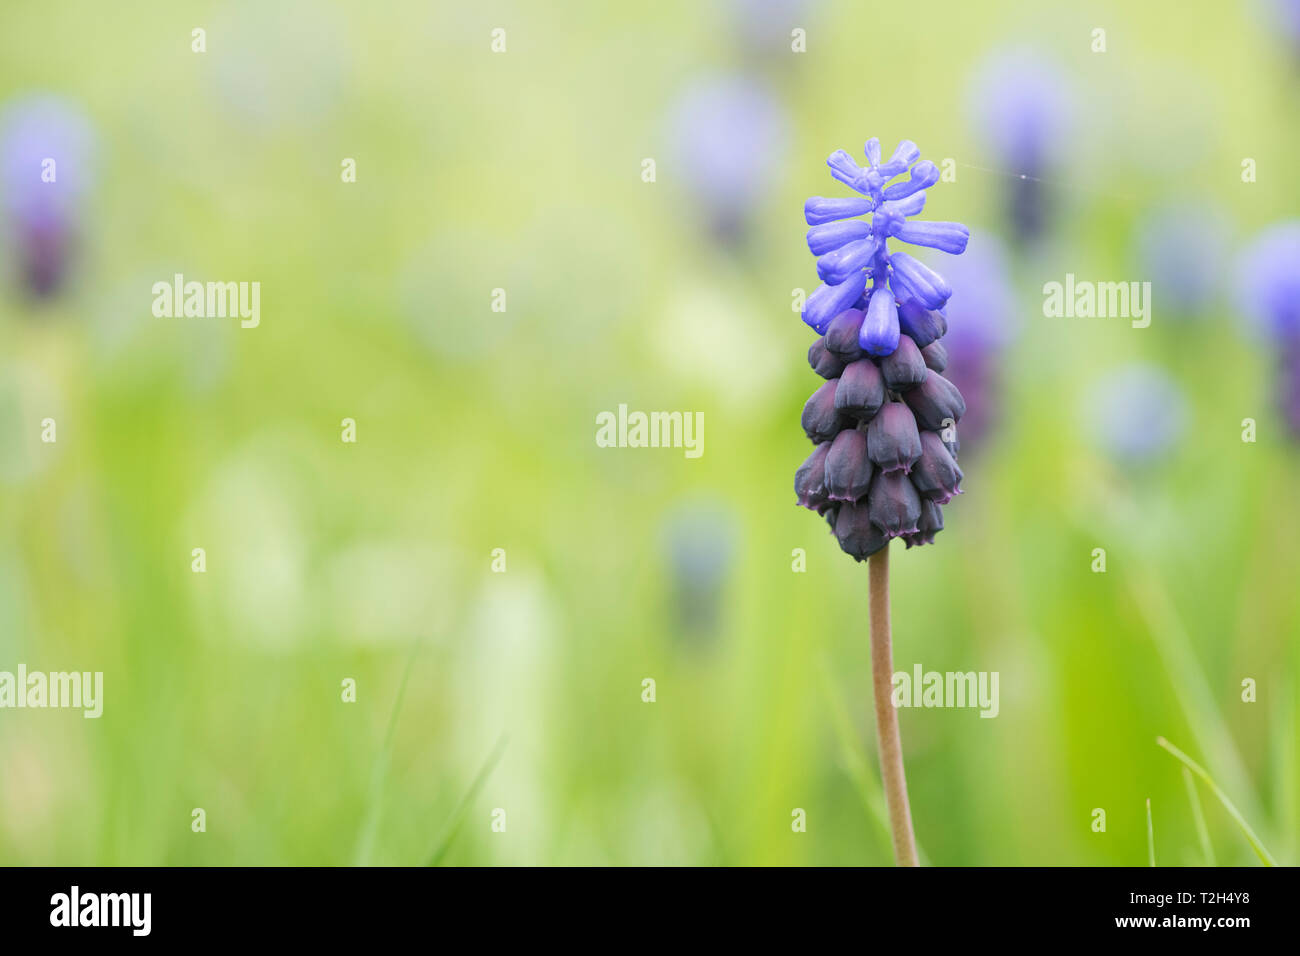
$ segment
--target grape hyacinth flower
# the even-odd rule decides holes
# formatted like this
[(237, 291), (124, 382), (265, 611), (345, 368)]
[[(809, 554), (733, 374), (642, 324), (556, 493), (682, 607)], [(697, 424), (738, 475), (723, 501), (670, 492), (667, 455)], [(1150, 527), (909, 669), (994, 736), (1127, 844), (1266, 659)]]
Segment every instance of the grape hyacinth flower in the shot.
[(1136, 361), (1110, 372), (1094, 385), (1087, 395), (1085, 409), (1094, 440), (1108, 456), (1121, 466), (1134, 467), (1153, 463), (1169, 452), (1185, 432), (1189, 416), (1186, 398), (1180, 386), (1160, 367)]
[(737, 534), (737, 521), (730, 508), (719, 502), (699, 501), (677, 505), (665, 516), (662, 534), (670, 588), (670, 604), (675, 611), (677, 622), (676, 632), (699, 647), (705, 645), (717, 635), (723, 605), (727, 579), (733, 569)]
[(1143, 274), (1151, 277), (1154, 294), (1175, 316), (1205, 317), (1217, 304), (1224, 272), (1222, 266), (1229, 254), (1230, 224), (1222, 211), (1202, 201), (1158, 210), (1143, 219), (1136, 236), (1136, 252)]
[(1289, 45), (1291, 55), (1300, 63), (1300, 0), (1264, 0), (1258, 6), (1262, 7), (1267, 28), (1280, 35), (1283, 41)]
[(1007, 220), (1013, 236), (1020, 242), (1033, 242), (1046, 231), (1053, 214), (1049, 196), (1040, 177), (1050, 174), (1061, 158), (1063, 134), (1070, 126), (1071, 95), (1058, 67), (1035, 52), (1023, 49), (1010, 49), (994, 54), (980, 67), (970, 87), (969, 110), (974, 125), (992, 158), (1007, 175), (1005, 197)]
[(84, 199), (90, 184), (92, 137), (89, 121), (72, 104), (52, 95), (32, 95), (11, 103), (0, 116), (0, 205), (6, 225), (6, 240), (20, 286), (30, 295), (41, 300), (54, 295), (65, 282), (79, 237)]
[(768, 192), (780, 172), (784, 154), (782, 146), (788, 139), (789, 124), (786, 109), (766, 84), (754, 76), (723, 74), (694, 79), (673, 106), (668, 124), (673, 160), (696, 208), (716, 237), (733, 245), (747, 236), (758, 198)]
[(929, 544), (943, 527), (942, 508), (960, 491), (961, 471), (957, 464), (956, 424), (966, 410), (959, 390), (941, 374), (948, 361), (941, 339), (949, 326), (943, 309), (954, 292), (942, 276), (904, 251), (890, 249), (890, 239), (956, 254), (964, 253), (970, 231), (954, 222), (910, 221), (925, 206), (926, 190), (939, 180), (939, 171), (911, 141), (903, 141), (886, 162), (875, 138), (865, 143), (866, 168), (841, 149), (827, 159), (834, 178), (860, 195), (849, 198), (812, 197), (805, 205), (808, 244), (823, 284), (807, 298), (801, 317), (821, 336), (808, 351), (809, 364), (826, 380), (805, 404), (801, 425), (816, 447), (795, 475), (797, 502), (825, 517), (842, 549), (859, 561), (868, 560), (873, 680), (882, 771), (898, 864), (916, 866), (917, 858), (908, 805), (896, 711), (891, 703), (892, 659), (888, 599), (888, 544), (898, 536), (909, 546)]
[(1294, 437), (1300, 441), (1300, 220), (1292, 220), (1270, 227), (1252, 243), (1243, 254), (1236, 272), (1241, 304), (1259, 333), (1276, 348), (1280, 361), (1279, 403), (1285, 419)]

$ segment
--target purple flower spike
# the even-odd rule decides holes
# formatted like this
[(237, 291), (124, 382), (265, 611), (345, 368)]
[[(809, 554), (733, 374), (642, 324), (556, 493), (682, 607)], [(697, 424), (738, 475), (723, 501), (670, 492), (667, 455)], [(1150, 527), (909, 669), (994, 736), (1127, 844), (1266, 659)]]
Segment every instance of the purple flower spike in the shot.
[(807, 243), (824, 283), (807, 298), (802, 318), (823, 336), (808, 351), (809, 364), (828, 380), (806, 404), (802, 422), (806, 435), (819, 446), (795, 477), (800, 503), (824, 513), (842, 549), (860, 561), (881, 550), (894, 537), (903, 537), (908, 546), (932, 543), (943, 522), (940, 506), (960, 492), (956, 427), (966, 408), (958, 388), (940, 373), (949, 367), (948, 350), (938, 341), (949, 330), (945, 309), (954, 291), (943, 275), (904, 252), (889, 249), (892, 239), (958, 256), (966, 251), (970, 233), (960, 222), (910, 222), (926, 205), (926, 191), (940, 180), (939, 170), (911, 141), (902, 141), (885, 163), (879, 139), (864, 143), (865, 168), (840, 149), (827, 159), (833, 177), (863, 197), (842, 199), (814, 197), (806, 201)]

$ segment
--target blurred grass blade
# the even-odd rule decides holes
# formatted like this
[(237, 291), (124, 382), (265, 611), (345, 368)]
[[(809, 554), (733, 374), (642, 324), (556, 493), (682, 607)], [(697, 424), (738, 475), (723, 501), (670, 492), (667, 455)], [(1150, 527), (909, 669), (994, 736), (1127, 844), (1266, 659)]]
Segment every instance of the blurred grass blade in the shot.
[(1156, 866), (1155, 858), (1154, 839), (1152, 815), (1150, 798), (1147, 798), (1146, 803), (1147, 832), (1148, 850), (1148, 859), (1150, 868)]
[(1252, 848), (1266, 866), (1277, 866), (1276, 862), (1238, 810), (1203, 768), (1182, 751), (1161, 736), (1156, 741), (1158, 745), (1164, 748), (1207, 784), (1218, 798), (1231, 817), (1235, 820), (1245, 835)]
[(415, 661), (424, 638), (417, 638), (413, 642), (388, 722), (383, 743), (372, 774), (367, 813), (359, 835), (354, 864), (358, 866), (369, 866), (376, 836), (382, 816), (382, 800), (395, 739), (395, 728)]
[(1202, 807), (1191, 772), (1188, 768), (1184, 766), (1183, 775), (1191, 806), (1199, 840), (1206, 865), (1212, 867), (1217, 866)]
[(481, 767), (477, 775), (451, 815), (443, 832), (430, 856), (427, 866), (438, 866), (449, 850), (459, 830), (468, 806), (480, 790), (503, 755), (508, 741), (507, 735), (503, 734)]
[[(892, 831), (882, 790), (877, 779), (869, 770), (869, 762), (865, 759), (858, 745), (851, 718), (833, 679), (827, 658), (824, 654), (820, 660), (820, 672), (832, 710), (836, 734), (847, 773), (853, 782), (868, 814), (877, 823), (883, 838), (883, 845), (892, 854)], [(918, 859), (922, 866), (930, 866), (926, 855), (918, 840), (917, 845)]]
[(1195, 655), (1190, 637), (1163, 583), (1152, 574), (1139, 571), (1127, 576), (1134, 599), (1147, 624), (1150, 634), (1170, 677), (1172, 688), (1198, 745), (1211, 765), (1223, 776), (1227, 785), (1240, 795), (1244, 805), (1252, 815), (1263, 815), (1251, 780)]

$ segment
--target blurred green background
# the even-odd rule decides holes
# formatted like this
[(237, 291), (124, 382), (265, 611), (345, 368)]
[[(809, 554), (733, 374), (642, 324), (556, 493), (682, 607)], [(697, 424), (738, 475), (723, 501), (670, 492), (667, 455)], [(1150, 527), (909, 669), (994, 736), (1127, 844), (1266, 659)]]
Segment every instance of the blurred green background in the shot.
[[(606, 3), (14, 2), (0, 8), (0, 107), (45, 92), (83, 114), (94, 138), (76, 175), (87, 181), (65, 283), (51, 296), (25, 293), (10, 243), (0, 307), (0, 670), (103, 670), (104, 712), (0, 710), (0, 863), (44, 864), (891, 864), (876, 763), (866, 623), (866, 573), (793, 498), (792, 475), (809, 450), (798, 420), (817, 383), (790, 290), (817, 285), (800, 209), (808, 195), (847, 196), (824, 166), (830, 151), (907, 138), (958, 174), (931, 190), (924, 219), (955, 219), (1006, 245), (1015, 330), (997, 354), (996, 424), (961, 457), (966, 480), (936, 547), (893, 553), (896, 667), (1000, 672), (1000, 716), (984, 721), (972, 710), (903, 710), (902, 729), (917, 839), (931, 864), (1147, 864), (1145, 800), (1152, 803), (1158, 863), (1204, 861), (1180, 765), (1154, 743), (1163, 734), (1206, 766), (1282, 863), (1299, 859), (1300, 521), (1290, 501), (1300, 456), (1275, 407), (1275, 358), (1233, 308), (1231, 259), (1220, 263), (1224, 292), (1196, 319), (1154, 305), (1152, 324), (1042, 317), (1045, 281), (1149, 279), (1133, 250), (1144, 218), (1165, 203), (1221, 210), (1229, 252), (1297, 210), (1296, 58), (1261, 3), (1008, 3)], [(1003, 214), (1009, 170), (979, 130), (972, 78), (1007, 46), (1030, 49), (1057, 68), (1073, 102), (1043, 187), (1055, 210), (1043, 237), (1017, 245)], [(1161, 367), (1186, 395), (1185, 427), (1161, 454), (1135, 466), (1112, 458), (1086, 425), (1098, 381), (1134, 360)], [(765, 134), (735, 141), (752, 188), (718, 211), (692, 171), (691, 93), (719, 77), (769, 97)], [(152, 316), (152, 283), (186, 278), (261, 282), (261, 324)], [(705, 453), (595, 446), (595, 415), (618, 408), (703, 411)], [(1227, 812), (1199, 788), (1217, 863), (1257, 862)], [(340, 441), (341, 419), (356, 419), (357, 443)], [(40, 441), (43, 418), (57, 419), (57, 443)], [(1257, 160), (1258, 181), (1242, 183), (1242, 157)], [(1245, 417), (1258, 420), (1258, 442), (1241, 441)], [(190, 572), (195, 547), (206, 549), (207, 573)]]

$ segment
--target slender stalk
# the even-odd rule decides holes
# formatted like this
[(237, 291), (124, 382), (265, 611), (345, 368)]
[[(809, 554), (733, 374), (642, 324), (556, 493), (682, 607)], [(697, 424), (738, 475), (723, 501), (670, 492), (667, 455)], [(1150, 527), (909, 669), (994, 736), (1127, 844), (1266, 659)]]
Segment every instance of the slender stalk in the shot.
[(1268, 851), (1236, 807), (1210, 776), (1207, 771), (1178, 748), (1161, 736), (1156, 738), (1156, 743), (1170, 753), (1208, 786), (1241, 829), (1255, 853), (1266, 866), (1278, 866), (1277, 862)]
[(1205, 859), (1205, 865), (1211, 867), (1217, 866), (1202, 807), (1191, 772), (1188, 768), (1184, 765), (1183, 774), (1203, 855)]
[(890, 819), (896, 862), (901, 866), (919, 866), (907, 792), (897, 712), (891, 701), (893, 668), (889, 597), (889, 545), (869, 557), (870, 634), (873, 682), (877, 735), (882, 777)]
[(1146, 803), (1147, 832), (1148, 852), (1149, 867), (1156, 867), (1155, 854), (1152, 811), (1150, 798), (1147, 798)]

